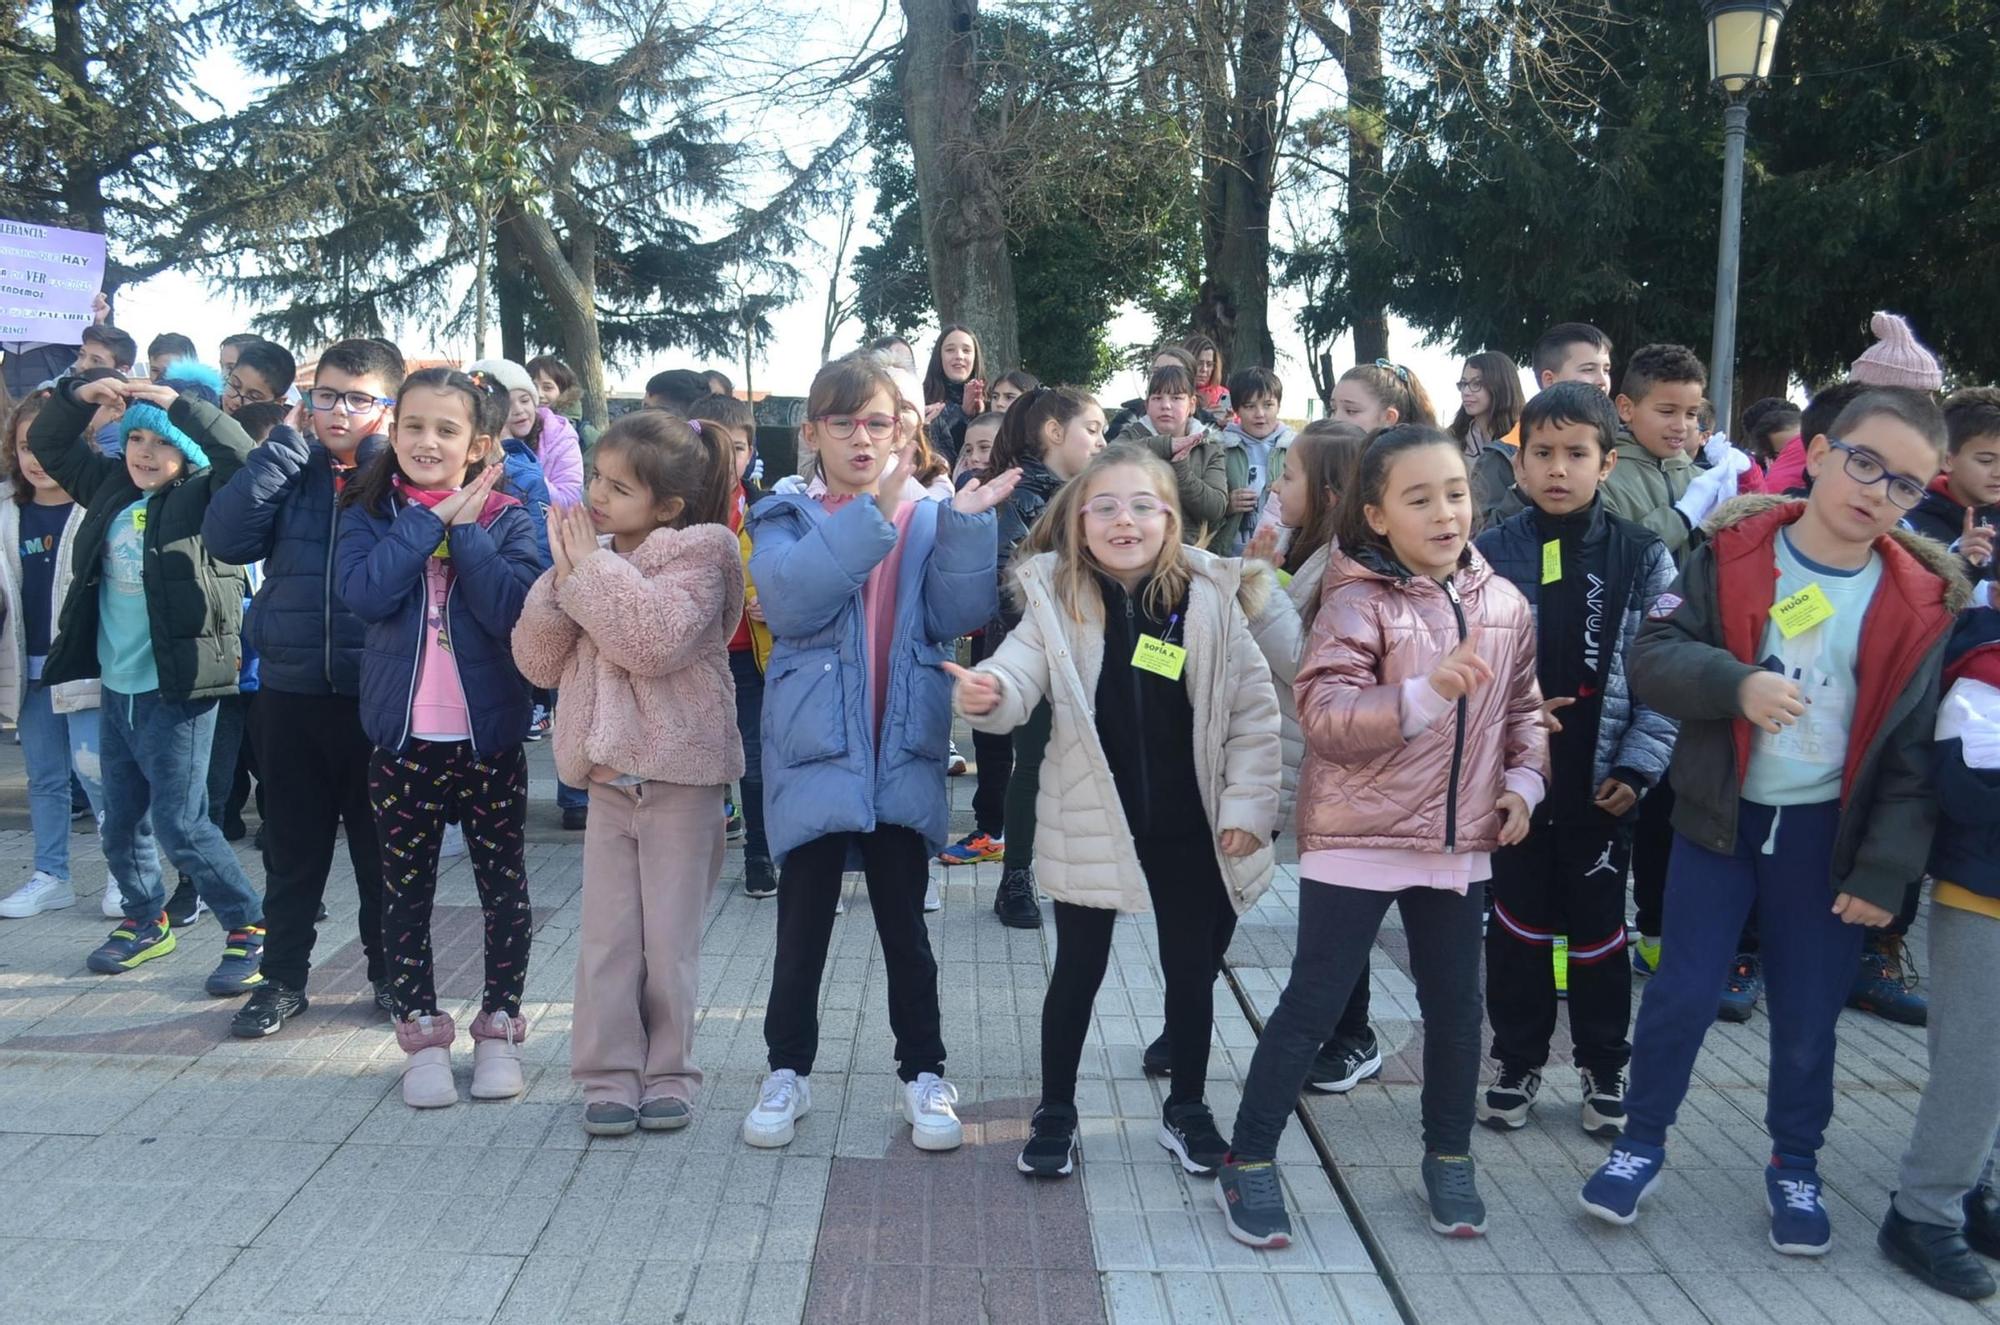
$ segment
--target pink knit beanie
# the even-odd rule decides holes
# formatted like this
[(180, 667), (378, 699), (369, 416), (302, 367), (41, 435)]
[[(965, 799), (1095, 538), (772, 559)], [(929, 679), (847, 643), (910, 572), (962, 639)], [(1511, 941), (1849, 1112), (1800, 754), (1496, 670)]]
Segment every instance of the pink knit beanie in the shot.
[(1903, 317), (1887, 312), (1875, 312), (1870, 328), (1877, 340), (1851, 364), (1850, 380), (1868, 385), (1902, 387), (1933, 391), (1942, 390), (1942, 373), (1937, 358), (1917, 341), (1908, 323)]

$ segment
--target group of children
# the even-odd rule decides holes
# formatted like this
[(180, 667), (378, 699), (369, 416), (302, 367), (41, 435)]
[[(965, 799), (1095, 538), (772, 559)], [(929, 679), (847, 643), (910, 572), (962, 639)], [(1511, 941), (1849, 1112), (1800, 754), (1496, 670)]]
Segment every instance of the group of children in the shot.
[[(235, 417), (287, 386), (250, 344), (225, 380), (184, 361), (143, 382), (86, 360), (10, 422), (9, 699), (30, 742), (40, 881), (67, 868), (42, 833), (75, 767), (96, 800), (125, 919), (90, 965), (124, 971), (174, 949), (153, 835), (229, 933), (209, 991), (249, 994), (236, 1033), (269, 1035), (299, 1013), (336, 827), (348, 826), (371, 976), (406, 1056), (401, 1092), (414, 1108), (455, 1104), (454, 1024), (433, 981), (429, 925), (445, 825), (462, 825), (485, 918), (485, 986), (472, 1028), (474, 1098), (517, 1095), (532, 930), (523, 835), (536, 688), (552, 697), (558, 774), (588, 805), (572, 1061), (592, 1135), (686, 1126), (702, 1079), (692, 1058), (701, 914), (723, 867), (725, 789), (743, 785), (748, 891), (777, 897), (765, 1078), (741, 1131), (750, 1146), (786, 1146), (811, 1110), (821, 983), (845, 869), (861, 866), (882, 947), (902, 1111), (921, 1150), (961, 1144), (925, 911), (932, 863), (1002, 858), (1001, 919), (1039, 926), (1038, 888), (1051, 899), (1057, 952), (1042, 1012), (1042, 1095), (1017, 1167), (1038, 1178), (1074, 1172), (1077, 1068), (1119, 913), (1155, 912), (1167, 1024), (1145, 1059), (1168, 1083), (1157, 1140), (1187, 1173), (1209, 1176), (1231, 1236), (1261, 1248), (1292, 1238), (1275, 1150), (1302, 1088), (1347, 1089), (1381, 1068), (1366, 1009), (1368, 956), (1389, 906), (1400, 910), (1423, 1023), (1422, 1176), (1432, 1228), (1465, 1237), (1486, 1229), (1470, 1132), (1528, 1124), (1566, 992), (1584, 1130), (1612, 1144), (1581, 1198), (1596, 1217), (1628, 1224), (1657, 1182), (1697, 1052), (1753, 935), (1770, 1011), (1771, 1244), (1816, 1256), (1832, 1241), (1816, 1159), (1831, 1112), (1835, 1028), (1872, 929), (1888, 927), (1933, 874), (1931, 1080), (1880, 1243), (1898, 1264), (1963, 1297), (1992, 1293), (2000, 1056), (1978, 983), (2000, 955), (1992, 790), (2000, 785), (2000, 619), (1986, 603), (2000, 484), (2000, 395), (1860, 380), (1826, 419), (1755, 410), (1761, 455), (1702, 437), (1703, 366), (1681, 346), (1639, 348), (1611, 394), (1609, 341), (1571, 322), (1536, 346), (1532, 398), (1505, 354), (1468, 359), (1449, 430), (1408, 368), (1382, 360), (1341, 376), (1331, 419), (1291, 433), (1273, 373), (1223, 370), (1213, 343), (1162, 349), (1140, 399), (1110, 418), (1088, 394), (1010, 373), (987, 390), (976, 336), (948, 326), (920, 383), (900, 341), (825, 364), (808, 394), (800, 475), (757, 492), (749, 410), (732, 398), (661, 402), (616, 420), (573, 472), (577, 435), (533, 401), (546, 375), (502, 361), (409, 373), (384, 341), (345, 341), (322, 356), (299, 412), (255, 441)], [(1270, 882), (1277, 834), (1294, 830), (1299, 854), (1298, 952), (1225, 1139), (1204, 1097), (1214, 981), (1236, 924)], [(275, 832), (259, 899), (200, 795), (217, 699), (238, 687), (243, 564), (264, 565), (248, 634), (263, 668), (251, 731)], [(974, 835), (948, 841), (953, 710), (980, 735)], [(1638, 965), (1654, 975), (1632, 1023), (1625, 875), (1640, 879)], [(1804, 499), (1767, 490), (1796, 446)], [(1498, 1072), (1481, 1091), (1482, 1005)]]

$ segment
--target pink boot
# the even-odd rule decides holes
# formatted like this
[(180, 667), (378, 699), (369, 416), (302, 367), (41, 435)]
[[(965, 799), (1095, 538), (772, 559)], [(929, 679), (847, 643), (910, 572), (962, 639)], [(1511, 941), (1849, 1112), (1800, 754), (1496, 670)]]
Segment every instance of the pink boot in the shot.
[(474, 1068), (471, 1093), (475, 1099), (506, 1099), (520, 1094), (526, 1089), (518, 1046), (525, 1037), (527, 1026), (525, 1020), (502, 1011), (481, 1012), (470, 1028), (474, 1043)]
[(438, 1108), (456, 1104), (458, 1099), (450, 1061), (450, 1046), (455, 1036), (455, 1027), (450, 1015), (441, 1013), (397, 1021), (396, 1028), (398, 1044), (407, 1055), (402, 1080), (402, 1093), (406, 1104), (414, 1108)]

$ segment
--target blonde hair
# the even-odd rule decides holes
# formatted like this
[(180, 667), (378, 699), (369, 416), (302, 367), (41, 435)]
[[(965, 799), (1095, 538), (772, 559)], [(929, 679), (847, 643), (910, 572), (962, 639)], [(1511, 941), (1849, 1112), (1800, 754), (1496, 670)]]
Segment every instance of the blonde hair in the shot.
[(1055, 553), (1055, 593), (1072, 620), (1084, 620), (1083, 605), (1092, 598), (1102, 600), (1094, 575), (1110, 575), (1090, 553), (1082, 532), (1086, 494), (1096, 477), (1113, 468), (1132, 467), (1145, 472), (1168, 515), (1170, 527), (1152, 568), (1143, 599), (1146, 610), (1157, 618), (1173, 610), (1186, 594), (1193, 573), (1181, 538), (1182, 519), (1173, 469), (1149, 450), (1129, 443), (1115, 443), (1100, 451), (1075, 478), (1062, 485), (1023, 542), (1017, 560), (1046, 551)]

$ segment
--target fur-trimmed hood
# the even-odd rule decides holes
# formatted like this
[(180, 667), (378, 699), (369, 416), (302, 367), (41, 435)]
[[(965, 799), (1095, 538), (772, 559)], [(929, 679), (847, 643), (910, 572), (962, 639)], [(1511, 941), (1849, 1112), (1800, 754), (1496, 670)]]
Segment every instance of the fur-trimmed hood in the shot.
[[(1971, 604), (1972, 587), (1964, 572), (1962, 562), (1941, 543), (1897, 525), (1891, 527), (1883, 537), (1893, 542), (1945, 582), (1944, 606), (1955, 616)], [(1806, 504), (1806, 499), (1767, 494), (1745, 494), (1724, 503), (1702, 524), (1703, 533), (1710, 538), (1723, 529), (1737, 525), (1780, 507)]]

